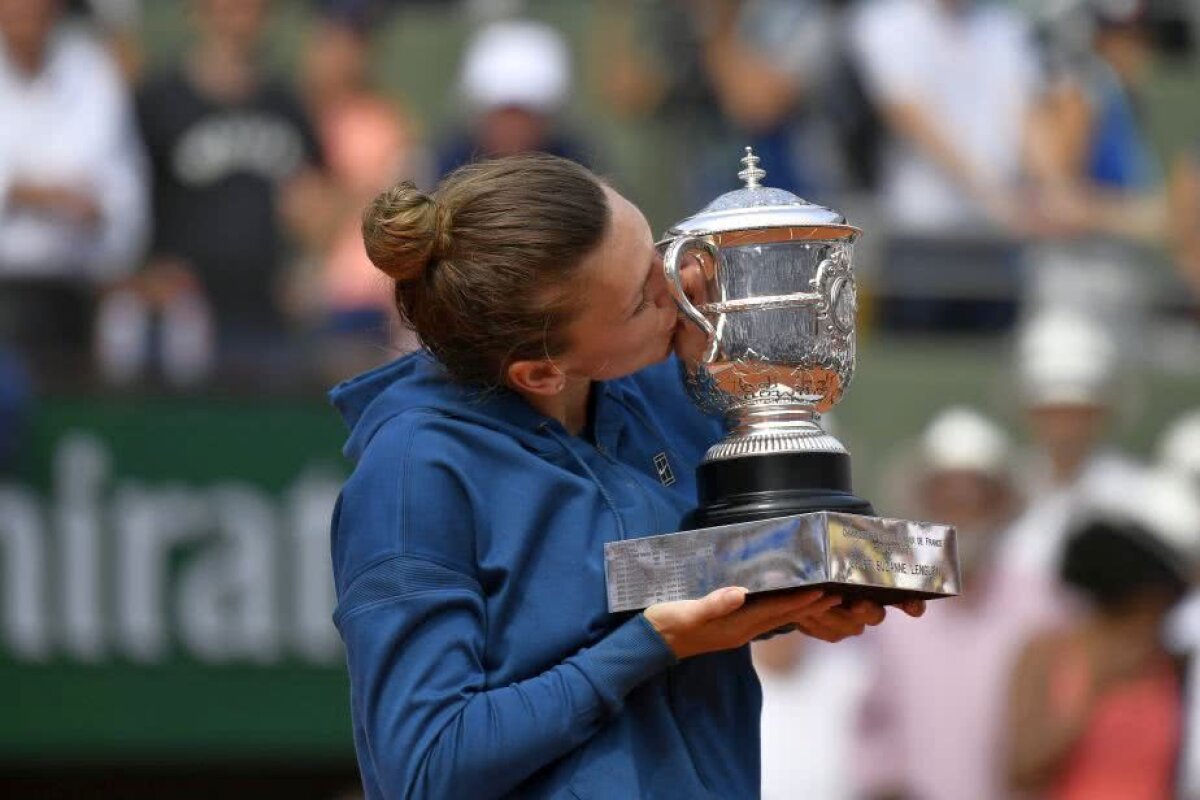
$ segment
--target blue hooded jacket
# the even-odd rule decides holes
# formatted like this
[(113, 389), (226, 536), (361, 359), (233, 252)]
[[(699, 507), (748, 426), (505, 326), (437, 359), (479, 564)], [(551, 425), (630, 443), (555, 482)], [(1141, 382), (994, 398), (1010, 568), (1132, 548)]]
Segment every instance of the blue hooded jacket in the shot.
[(696, 504), (695, 467), (721, 432), (720, 424), (698, 412), (684, 393), (675, 359), (594, 388), (592, 441), (572, 434), (506, 389), (480, 395), (450, 381), (429, 354), (418, 353), (346, 382), (330, 395), (352, 430), (344, 453), (358, 463), (340, 496), (333, 518), (332, 555), (338, 602), (334, 620), (346, 645), (356, 748), (367, 798), (742, 798), (759, 796), (759, 687), (746, 648), (678, 660), (642, 615), (608, 614), (602, 556), (604, 542), (677, 530), (682, 515)]

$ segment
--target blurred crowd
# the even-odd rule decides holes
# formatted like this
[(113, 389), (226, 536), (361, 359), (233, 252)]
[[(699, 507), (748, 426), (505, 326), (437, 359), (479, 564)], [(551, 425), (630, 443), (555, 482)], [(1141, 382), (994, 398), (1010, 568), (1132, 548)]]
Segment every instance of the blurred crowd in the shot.
[(935, 800), (1027, 797), (1060, 800), (1123, 800), (1200, 797), (1200, 674), (1195, 656), (1200, 642), (1200, 595), (1193, 589), (1200, 567), (1200, 406), (1164, 427), (1154, 458), (1147, 464), (1122, 453), (1112, 442), (1113, 427), (1130, 402), (1127, 373), (1113, 331), (1097, 319), (1062, 309), (1040, 313), (1020, 328), (1011, 371), (1025, 434), (1018, 442), (983, 410), (955, 405), (938, 411), (894, 463), (893, 509), (898, 515), (955, 525), (964, 590), (958, 599), (932, 601), (920, 620), (892, 617), (859, 640), (834, 646), (797, 637), (779, 637), (754, 645), (764, 691), (764, 798), (798, 797)]
[[(860, 642), (835, 646), (780, 636), (757, 649), (765, 693), (764, 790), (767, 797), (994, 798), (1021, 791), (1092, 800), (1167, 797), (1176, 781), (1200, 798), (1200, 708), (1189, 654), (1200, 641), (1200, 606), (1189, 589), (1200, 560), (1200, 410), (1164, 425), (1156, 464), (1139, 464), (1108, 446), (1110, 425), (1129, 395), (1126, 368), (1164, 321), (1186, 330), (1182, 367), (1200, 371), (1200, 129), (1184, 132), (1192, 145), (1163, 154), (1145, 117), (1145, 85), (1162, 59), (1192, 59), (1198, 9), (1184, 0), (1062, 0), (1042, 4), (976, 0), (590, 0), (587, 51), (517, 0), (312, 0), (295, 74), (274, 75), (263, 58), (263, 40), (284, 0), (189, 0), (178, 4), (192, 35), (171, 64), (145, 59), (138, 0), (0, 0), (0, 467), (9, 453), (39, 384), (192, 389), (324, 386), (418, 345), (394, 316), (390, 285), (367, 261), (359, 232), (359, 211), (374, 194), (401, 177), (426, 185), (469, 159), (538, 150), (571, 157), (629, 184), (600, 137), (566, 112), (577, 92), (593, 90), (606, 117), (675, 132), (650, 159), (675, 211), (689, 214), (732, 186), (742, 146), (752, 145), (769, 173), (766, 182), (839, 209), (871, 234), (858, 253), (867, 325), (942, 336), (1012, 333), (1028, 441), (1019, 445), (976, 408), (941, 411), (909, 453), (897, 510), (957, 525), (966, 592), (959, 601), (933, 603), (922, 620), (892, 620)], [(370, 56), (376, 31), (407, 5), (465, 20), (470, 29), (455, 82), (438, 90), (456, 99), (455, 130), (442, 134), (379, 84)]]
[[(376, 191), (402, 176), (427, 184), (469, 159), (539, 149), (581, 160), (630, 185), (590, 126), (566, 119), (572, 97), (590, 89), (601, 99), (592, 110), (633, 127), (663, 125), (676, 133), (652, 157), (655, 183), (666, 185), (671, 209), (690, 214), (730, 187), (742, 145), (754, 145), (773, 184), (840, 209), (872, 234), (858, 261), (871, 323), (887, 329), (953, 333), (1008, 331), (1024, 308), (1072, 301), (1119, 321), (1162, 309), (1195, 321), (1200, 278), (1200, 144), (1161, 156), (1151, 140), (1141, 95), (1155, 61), (1192, 58), (1193, 8), (1181, 0), (1070, 0), (1041, 4), (943, 0), (595, 0), (587, 5), (586, 58), (562, 31), (531, 18), (520, 0), (290, 0), (308, 11), (294, 75), (279, 75), (265, 65), (263, 41), (279, 8), (264, 0), (191, 0), (179, 3), (191, 36), (172, 60), (147, 60), (139, 0), (2, 0), (0, 9), (0, 362), (10, 387), (49, 377), (190, 387), (218, 381), (230, 387), (340, 378), (414, 344), (392, 316), (388, 285), (368, 266), (356, 229), (359, 210)], [(469, 26), (457, 77), (441, 91), (454, 98), (456, 131), (438, 128), (380, 89), (370, 56), (374, 33), (414, 5)]]

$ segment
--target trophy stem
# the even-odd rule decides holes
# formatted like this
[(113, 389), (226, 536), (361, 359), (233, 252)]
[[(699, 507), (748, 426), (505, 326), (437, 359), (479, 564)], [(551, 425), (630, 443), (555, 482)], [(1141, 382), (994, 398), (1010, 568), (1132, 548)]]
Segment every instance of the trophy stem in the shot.
[(823, 430), (818, 423), (819, 416), (815, 409), (789, 405), (764, 405), (738, 408), (732, 412), (732, 427), (730, 433), (707, 452), (703, 463), (752, 456), (791, 453), (847, 453), (845, 447), (834, 437)]

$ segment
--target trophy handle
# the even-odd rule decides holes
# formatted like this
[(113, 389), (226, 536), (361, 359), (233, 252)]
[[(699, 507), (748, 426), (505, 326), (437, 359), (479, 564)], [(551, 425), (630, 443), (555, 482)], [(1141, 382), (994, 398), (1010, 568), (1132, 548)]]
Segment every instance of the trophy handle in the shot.
[(706, 317), (695, 307), (687, 296), (683, 286), (680, 271), (680, 262), (685, 252), (691, 249), (704, 249), (716, 262), (717, 250), (714, 244), (705, 238), (693, 236), (684, 236), (675, 239), (669, 244), (663, 256), (664, 272), (667, 279), (668, 288), (677, 305), (687, 318), (701, 328), (712, 342), (716, 336), (716, 330)]

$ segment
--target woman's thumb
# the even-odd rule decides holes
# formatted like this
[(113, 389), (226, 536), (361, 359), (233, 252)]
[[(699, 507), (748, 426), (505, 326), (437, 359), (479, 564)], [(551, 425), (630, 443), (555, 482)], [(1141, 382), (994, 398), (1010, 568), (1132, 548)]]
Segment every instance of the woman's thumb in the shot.
[(713, 591), (698, 601), (700, 614), (703, 621), (713, 620), (728, 615), (744, 605), (748, 590), (743, 587), (727, 587)]

